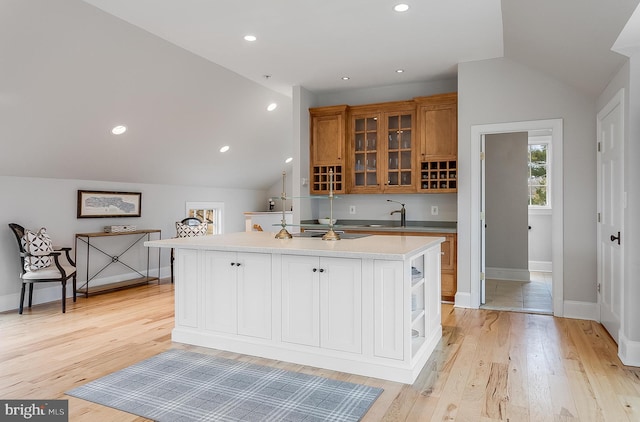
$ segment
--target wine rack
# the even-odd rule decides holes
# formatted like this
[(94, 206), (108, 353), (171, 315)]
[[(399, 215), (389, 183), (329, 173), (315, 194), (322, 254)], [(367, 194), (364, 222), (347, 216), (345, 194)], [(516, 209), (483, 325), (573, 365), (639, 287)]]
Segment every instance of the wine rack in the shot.
[(457, 183), (458, 179), (457, 168), (457, 160), (430, 160), (421, 162), (420, 175), (420, 192), (437, 192), (444, 193), (457, 191)]

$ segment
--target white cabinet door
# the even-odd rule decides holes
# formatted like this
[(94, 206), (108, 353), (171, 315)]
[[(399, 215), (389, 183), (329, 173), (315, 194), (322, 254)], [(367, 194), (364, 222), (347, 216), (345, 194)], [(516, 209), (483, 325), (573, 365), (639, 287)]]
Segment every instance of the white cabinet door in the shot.
[(403, 305), (405, 298), (403, 287), (403, 263), (399, 261), (391, 261), (375, 260), (374, 265), (374, 355), (380, 357), (403, 360), (404, 356), (403, 339), (406, 334), (403, 322)]
[(312, 346), (319, 346), (319, 257), (304, 256), (282, 255), (282, 341), (287, 342)]
[(236, 252), (204, 251), (203, 301), (207, 305), (202, 308), (203, 315), (204, 329), (229, 333), (237, 334), (237, 288), (236, 284), (237, 272), (236, 264), (237, 260)]
[(359, 353), (361, 349), (362, 326), (361, 259), (329, 258), (283, 255), (282, 260), (282, 340), (286, 342)]
[(337, 350), (360, 353), (362, 340), (362, 290), (361, 286), (362, 280), (362, 259), (332, 258), (320, 258), (319, 268), (320, 278), (320, 347)]
[(203, 303), (208, 303), (202, 310), (205, 329), (215, 331), (264, 338), (270, 338), (271, 334), (271, 254), (223, 252), (217, 251), (204, 251)]
[(271, 254), (253, 253), (238, 253), (236, 267), (238, 275), (237, 282), (237, 326), (238, 334), (243, 335), (262, 338), (271, 338), (271, 322), (272, 318), (271, 311)]

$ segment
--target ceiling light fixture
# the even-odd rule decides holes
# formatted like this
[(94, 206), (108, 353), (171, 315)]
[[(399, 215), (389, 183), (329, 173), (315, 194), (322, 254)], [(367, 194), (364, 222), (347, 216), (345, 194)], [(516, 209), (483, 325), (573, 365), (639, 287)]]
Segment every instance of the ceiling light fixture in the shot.
[(293, 161), (293, 157), (289, 157), (285, 160), (285, 164), (286, 162), (287, 164)]
[(409, 8), (410, 7), (406, 4), (401, 3), (394, 6), (394, 10), (397, 12), (404, 12), (408, 10)]
[(227, 145), (222, 147), (221, 147), (219, 151), (222, 153), (226, 152), (228, 151), (230, 147)]
[(257, 40), (257, 37), (253, 35), (245, 35), (244, 38), (244, 40), (251, 42), (253, 42)]
[(272, 111), (276, 109), (277, 108), (277, 104), (276, 103), (272, 103), (268, 105), (267, 109), (268, 111)]
[(116, 135), (120, 135), (124, 133), (127, 129), (126, 126), (121, 125), (117, 125), (119, 126), (116, 126), (111, 130), (112, 134)]
[(345, 81), (349, 80), (351, 78), (347, 76), (343, 76), (341, 79)]
[(398, 69), (397, 68), (396, 73), (404, 73), (404, 70), (402, 69)]

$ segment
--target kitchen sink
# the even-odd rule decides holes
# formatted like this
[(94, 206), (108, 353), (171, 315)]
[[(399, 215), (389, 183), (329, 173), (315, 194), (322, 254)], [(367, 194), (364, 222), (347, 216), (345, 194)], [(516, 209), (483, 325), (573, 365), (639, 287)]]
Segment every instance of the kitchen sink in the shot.
[[(295, 233), (291, 236), (296, 237), (318, 238), (322, 238), (326, 232), (306, 231), (305, 232)], [(336, 232), (340, 237), (342, 239), (355, 239), (369, 236), (368, 234), (352, 233), (345, 233), (341, 231)]]

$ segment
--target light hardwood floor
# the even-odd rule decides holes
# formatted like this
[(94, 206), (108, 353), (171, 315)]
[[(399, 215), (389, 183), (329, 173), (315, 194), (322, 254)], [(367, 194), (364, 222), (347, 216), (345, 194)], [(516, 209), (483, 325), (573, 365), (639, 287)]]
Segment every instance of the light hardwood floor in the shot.
[(59, 302), (36, 306), (20, 315), (14, 312), (0, 314), (0, 399), (69, 399), (70, 421), (113, 422), (142, 421), (146, 419), (64, 395), (65, 391), (171, 348), (183, 348), (313, 374), (381, 387), (385, 390), (366, 415), (364, 421), (577, 421), (640, 421), (640, 368), (624, 367), (616, 356), (616, 345), (599, 324), (589, 321), (555, 318), (551, 316), (498, 311), (461, 309), (443, 304), (443, 338), (415, 383), (407, 385), (276, 361), (172, 343), (169, 335), (173, 324), (173, 289), (171, 284), (163, 283), (88, 298), (79, 298), (76, 304), (68, 300), (67, 314), (61, 314)]

